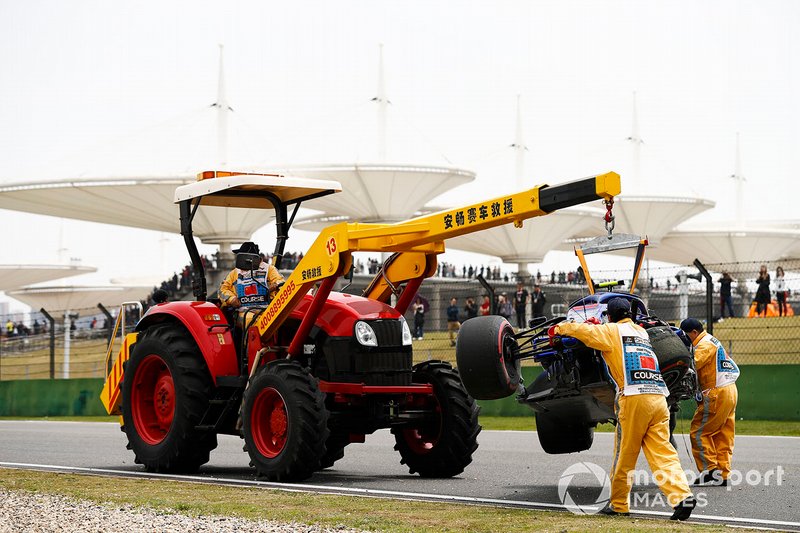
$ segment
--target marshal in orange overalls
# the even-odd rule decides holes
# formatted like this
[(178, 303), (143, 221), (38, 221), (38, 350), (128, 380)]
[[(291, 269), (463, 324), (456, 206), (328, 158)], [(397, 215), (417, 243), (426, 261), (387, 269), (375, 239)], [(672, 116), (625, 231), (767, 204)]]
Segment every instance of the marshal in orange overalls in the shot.
[(656, 359), (645, 330), (626, 318), (618, 322), (597, 325), (573, 323), (561, 323), (555, 328), (556, 333), (576, 338), (589, 347), (601, 351), (617, 389), (615, 408), (617, 419), (614, 458), (611, 479), (611, 507), (618, 513), (629, 513), (629, 498), (631, 487), (630, 473), (635, 468), (639, 453), (643, 450), (654, 477), (672, 507), (692, 496), (687, 480), (676, 451), (669, 442), (669, 412), (666, 401), (668, 392), (661, 376)]
[(735, 431), (735, 412), (738, 399), (738, 391), (735, 382), (739, 375), (739, 368), (726, 352), (719, 340), (702, 330), (693, 341), (695, 364), (703, 400), (698, 406), (691, 423), (690, 432), (693, 455), (699, 472), (709, 472), (720, 471), (721, 479), (727, 480), (730, 474)]

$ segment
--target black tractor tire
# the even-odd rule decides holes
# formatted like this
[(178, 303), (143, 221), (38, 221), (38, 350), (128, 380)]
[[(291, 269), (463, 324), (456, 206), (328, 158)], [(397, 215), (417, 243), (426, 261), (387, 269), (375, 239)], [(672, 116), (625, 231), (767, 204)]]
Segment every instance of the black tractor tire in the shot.
[(452, 369), (449, 363), (438, 361), (431, 361), (415, 365), (412, 377), (414, 384), (433, 384), (434, 397), (430, 405), (434, 412), (430, 420), (421, 427), (396, 427), (392, 428), (396, 443), (395, 448), (401, 455), (401, 463), (408, 467), (411, 474), (417, 473), (423, 478), (448, 478), (460, 474), (471, 463), (473, 454), (478, 447), (477, 438), (482, 426), (478, 423), (479, 407), (464, 388), (456, 370)]
[(545, 452), (549, 454), (562, 454), (578, 452), (589, 449), (593, 443), (594, 427), (584, 422), (571, 420), (548, 413), (537, 412), (535, 416), (537, 433), (540, 444)]
[(320, 469), (326, 469), (332, 467), (336, 462), (344, 457), (344, 449), (349, 443), (349, 435), (331, 431), (331, 432), (326, 442), (326, 450), (320, 461)]
[(505, 318), (498, 316), (481, 316), (465, 321), (459, 331), (456, 349), (457, 366), (462, 381), (466, 389), (472, 397), (482, 400), (498, 399), (510, 396), (516, 392), (520, 383), (520, 361), (512, 358), (512, 352), (516, 352), (516, 341), (513, 336), (513, 327)]
[(329, 413), (325, 405), (325, 396), (319, 389), (317, 379), (312, 376), (308, 370), (295, 361), (277, 360), (269, 363), (256, 373), (244, 395), (242, 435), (251, 459), (251, 466), (256, 468), (258, 475), (271, 481), (286, 482), (297, 482), (308, 478), (320, 467), (329, 433), (327, 425)]
[(216, 434), (194, 429), (207, 409), (212, 394), (213, 384), (207, 366), (192, 336), (179, 324), (165, 324), (151, 327), (140, 334), (138, 342), (133, 346), (131, 357), (126, 363), (122, 386), (122, 405), (123, 429), (128, 439), (128, 448), (134, 452), (136, 464), (143, 464), (148, 471), (166, 473), (192, 473), (209, 461), (209, 454), (217, 445)]

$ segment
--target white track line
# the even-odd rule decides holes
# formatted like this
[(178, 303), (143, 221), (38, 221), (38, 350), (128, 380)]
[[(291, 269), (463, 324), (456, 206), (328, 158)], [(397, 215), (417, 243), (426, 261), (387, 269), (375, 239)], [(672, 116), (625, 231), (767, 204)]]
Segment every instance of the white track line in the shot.
[[(451, 502), (456, 503), (486, 505), (545, 510), (567, 510), (565, 506), (556, 504), (524, 501), (410, 492), (308, 484), (291, 484), (254, 480), (245, 480), (226, 478), (163, 474), (120, 470), (21, 463), (0, 462), (0, 467), (19, 468), (26, 468), (38, 470), (51, 470), (101, 475), (109, 475), (127, 477), (156, 478), (171, 480), (211, 483), (215, 482), (238, 486), (255, 486), (290, 492), (320, 492), (364, 496)], [(800, 529), (800, 522), (783, 521), (710, 515), (693, 515), (690, 521), (734, 525), (745, 525), (750, 524), (771, 527), (788, 527)], [(669, 512), (633, 510), (631, 515), (642, 515), (662, 518), (672, 516)]]

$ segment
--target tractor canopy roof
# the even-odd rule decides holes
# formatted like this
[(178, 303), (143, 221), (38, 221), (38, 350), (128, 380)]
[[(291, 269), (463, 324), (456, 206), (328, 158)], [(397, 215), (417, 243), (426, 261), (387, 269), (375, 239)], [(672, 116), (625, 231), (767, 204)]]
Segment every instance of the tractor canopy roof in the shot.
[(248, 208), (273, 208), (274, 204), (269, 198), (276, 199), (287, 205), (334, 193), (341, 192), (341, 185), (338, 181), (294, 177), (281, 175), (222, 171), (206, 171), (198, 174), (196, 182), (176, 187), (174, 198), (175, 203), (202, 197), (201, 205)]

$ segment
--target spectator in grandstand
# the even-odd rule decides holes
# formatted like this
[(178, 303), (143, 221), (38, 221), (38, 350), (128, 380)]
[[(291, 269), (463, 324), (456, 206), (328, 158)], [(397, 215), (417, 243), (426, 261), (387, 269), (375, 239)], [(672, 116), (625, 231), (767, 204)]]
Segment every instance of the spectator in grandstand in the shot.
[(450, 301), (450, 305), (446, 308), (448, 330), (451, 346), (455, 346), (455, 332), (458, 332), (460, 328), (459, 313), (459, 309), (457, 305), (457, 300), (454, 296)]
[(526, 321), (526, 316), (527, 306), (530, 300), (529, 294), (524, 286), (524, 282), (520, 280), (517, 283), (517, 289), (514, 295), (514, 306), (516, 314), (517, 324), (519, 328), (523, 328), (527, 326)]
[(758, 285), (755, 297), (756, 305), (756, 314), (765, 317), (767, 312), (767, 308), (771, 300), (770, 281), (770, 276), (765, 265), (761, 265), (758, 278), (755, 280)]
[(533, 314), (533, 318), (543, 317), (545, 316), (544, 309), (547, 300), (545, 295), (540, 286), (541, 285), (535, 284), (533, 290), (531, 297), (532, 309)]
[(514, 312), (513, 306), (511, 302), (508, 297), (507, 293), (503, 292), (499, 297), (498, 302), (498, 312), (502, 317), (511, 322), (512, 316)]
[(784, 277), (784, 269), (779, 265), (776, 270), (775, 287), (777, 304), (780, 317), (786, 315), (786, 305), (787, 295), (789, 294)]
[(478, 314), (478, 308), (473, 298), (469, 297), (466, 300), (464, 311), (466, 319), (475, 318)]
[(482, 316), (487, 316), (491, 314), (491, 303), (489, 295), (485, 295), (482, 303), (479, 310), (479, 314)]
[(414, 319), (414, 326), (413, 339), (422, 339), (425, 319), (425, 307), (423, 302), (421, 298), (417, 297), (413, 305)]
[(729, 317), (735, 317), (735, 313), (733, 307), (732, 300), (731, 285), (733, 280), (728, 272), (723, 272), (722, 277), (718, 280), (720, 284), (720, 317), (724, 319), (725, 317), (725, 309), (727, 308)]

